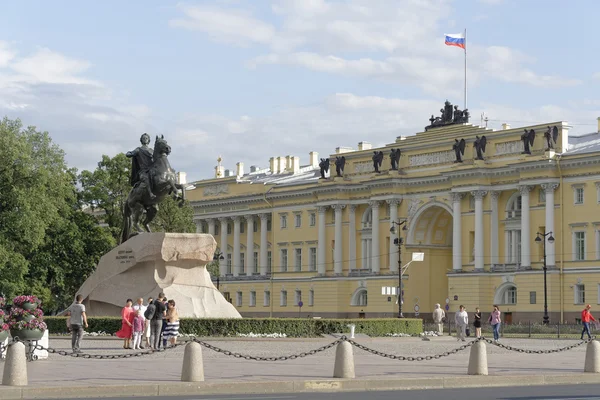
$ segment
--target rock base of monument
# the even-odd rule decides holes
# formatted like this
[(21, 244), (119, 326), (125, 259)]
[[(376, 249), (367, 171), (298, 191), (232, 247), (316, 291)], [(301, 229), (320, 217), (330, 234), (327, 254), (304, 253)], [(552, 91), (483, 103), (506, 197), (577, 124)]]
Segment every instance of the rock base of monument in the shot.
[(205, 265), (213, 261), (213, 255), (216, 248), (216, 243), (212, 235), (204, 234), (156, 233), (143, 233), (133, 237), (103, 256), (100, 260), (95, 271), (84, 283), (77, 293), (83, 295), (87, 316), (118, 316), (128, 298), (135, 299), (142, 297), (146, 305), (148, 296), (156, 299), (159, 292), (163, 292), (168, 300), (173, 299), (181, 317), (212, 318), (242, 318), (239, 313), (232, 304), (228, 302), (213, 284)]

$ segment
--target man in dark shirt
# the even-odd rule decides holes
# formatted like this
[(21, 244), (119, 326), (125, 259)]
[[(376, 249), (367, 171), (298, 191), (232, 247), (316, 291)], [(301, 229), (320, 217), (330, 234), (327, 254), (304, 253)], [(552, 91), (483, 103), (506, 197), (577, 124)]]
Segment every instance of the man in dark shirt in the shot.
[(161, 292), (158, 297), (153, 303), (155, 306), (155, 312), (150, 322), (151, 334), (151, 338), (150, 338), (152, 349), (158, 350), (160, 346), (161, 339), (161, 335), (163, 320), (166, 315), (166, 308), (163, 301), (165, 295)]

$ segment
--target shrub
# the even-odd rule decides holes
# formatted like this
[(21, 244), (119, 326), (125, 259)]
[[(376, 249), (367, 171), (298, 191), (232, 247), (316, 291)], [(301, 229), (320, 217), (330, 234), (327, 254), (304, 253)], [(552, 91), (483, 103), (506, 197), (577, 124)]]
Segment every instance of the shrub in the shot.
[[(180, 322), (180, 333), (194, 335), (201, 337), (216, 336), (234, 336), (239, 333), (243, 334), (256, 333), (254, 334), (284, 333), (289, 337), (317, 337), (321, 335), (337, 333), (345, 333), (349, 332), (348, 324), (356, 324), (355, 332), (365, 334), (369, 336), (384, 336), (395, 333), (404, 333), (418, 336), (423, 330), (422, 319), (347, 319), (265, 318), (219, 319), (191, 318), (182, 318)], [(88, 332), (102, 332), (113, 333), (118, 331), (121, 327), (121, 318), (115, 317), (88, 317)], [(53, 334), (64, 334), (68, 332), (65, 317), (45, 317), (49, 331)]]

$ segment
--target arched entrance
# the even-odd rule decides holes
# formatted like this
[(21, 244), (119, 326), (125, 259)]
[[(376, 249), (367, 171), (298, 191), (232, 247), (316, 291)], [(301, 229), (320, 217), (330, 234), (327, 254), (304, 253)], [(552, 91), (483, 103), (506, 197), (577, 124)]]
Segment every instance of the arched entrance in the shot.
[(410, 260), (413, 252), (424, 252), (424, 261), (412, 263), (406, 273), (409, 278), (403, 280), (405, 289), (404, 308), (409, 313), (413, 312), (415, 305), (418, 305), (421, 314), (430, 314), (436, 303), (440, 303), (443, 308), (448, 294), (448, 281), (447, 272), (452, 270), (452, 251), (453, 229), (452, 210), (447, 204), (437, 201), (431, 201), (421, 206), (409, 221), (409, 227), (405, 242), (405, 248), (406, 256), (403, 256), (403, 266)]

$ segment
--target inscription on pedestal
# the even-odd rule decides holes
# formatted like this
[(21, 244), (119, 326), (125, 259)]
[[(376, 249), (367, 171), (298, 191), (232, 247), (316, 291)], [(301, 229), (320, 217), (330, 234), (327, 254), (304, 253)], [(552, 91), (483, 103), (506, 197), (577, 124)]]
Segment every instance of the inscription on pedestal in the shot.
[(135, 259), (135, 257), (132, 250), (120, 250), (115, 258), (116, 260), (120, 262), (120, 264), (131, 264)]

